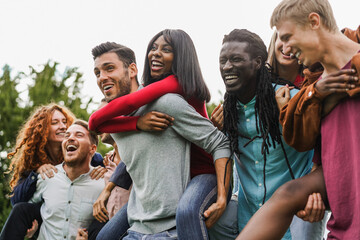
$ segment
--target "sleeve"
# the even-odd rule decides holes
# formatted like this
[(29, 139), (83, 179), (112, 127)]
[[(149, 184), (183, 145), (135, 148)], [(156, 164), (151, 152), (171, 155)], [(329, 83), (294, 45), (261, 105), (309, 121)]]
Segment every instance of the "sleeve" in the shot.
[(284, 139), (286, 143), (300, 152), (308, 151), (314, 148), (316, 140), (320, 133), (320, 124), (322, 108), (322, 102), (324, 97), (314, 88), (315, 82), (307, 86), (304, 86), (280, 111), (280, 122), (283, 128), (282, 131)]
[(15, 205), (16, 203), (23, 202), (28, 202), (34, 194), (36, 190), (36, 186), (38, 178), (38, 174), (32, 170), (26, 179), (21, 179), (18, 183), (14, 188), (13, 190), (13, 194), (10, 199), (12, 205)]
[(118, 116), (106, 121), (98, 126), (97, 130), (103, 133), (113, 133), (131, 131), (137, 131), (137, 122), (140, 117), (141, 116)]
[(127, 190), (129, 190), (130, 187), (132, 183), (132, 180), (126, 169), (126, 165), (121, 161), (116, 168), (109, 181), (114, 183), (116, 185)]
[(213, 125), (210, 120), (203, 117), (179, 95), (175, 94), (168, 94), (158, 100), (158, 106), (163, 109), (159, 109), (159, 111), (164, 112), (174, 117), (174, 123), (172, 127), (177, 133), (189, 141), (195, 144), (213, 156), (214, 161), (220, 158), (228, 158), (230, 155), (230, 150), (229, 141), (225, 135), (215, 127)]
[(37, 203), (42, 201), (42, 196), (44, 189), (45, 191), (46, 184), (46, 180), (43, 180), (39, 174), (36, 186), (36, 190), (35, 192), (29, 201), (29, 202), (33, 203)]
[(97, 152), (96, 151), (93, 157), (92, 157), (90, 165), (94, 167), (100, 166), (105, 167), (103, 163), (103, 158), (101, 154)]
[(132, 93), (115, 99), (102, 108), (93, 113), (90, 117), (89, 122), (89, 126), (90, 130), (97, 130), (98, 127), (105, 122), (112, 119), (117, 116), (125, 115), (129, 114), (140, 107), (151, 102), (167, 93), (182, 93), (181, 87), (178, 82), (175, 76), (172, 75), (160, 81), (151, 84), (137, 91)]

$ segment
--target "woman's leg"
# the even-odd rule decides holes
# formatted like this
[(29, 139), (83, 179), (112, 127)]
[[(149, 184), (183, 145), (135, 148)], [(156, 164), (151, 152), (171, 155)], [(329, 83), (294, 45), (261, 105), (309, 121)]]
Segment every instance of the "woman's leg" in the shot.
[(176, 217), (176, 226), (179, 240), (208, 240), (208, 235), (203, 214), (212, 203), (216, 202), (217, 192), (217, 180), (215, 174), (202, 174), (193, 178), (190, 182), (180, 200), (177, 208)]
[(15, 240), (23, 240), (27, 233), (27, 229), (31, 228), (33, 220), (35, 219), (38, 221), (39, 229), (42, 222), (40, 211), (41, 203), (33, 203), (22, 202), (15, 204), (2, 230), (0, 236), (0, 240), (6, 240), (10, 239)]
[(127, 217), (127, 204), (125, 204), (114, 216), (114, 217), (109, 220), (101, 230), (98, 234), (96, 239), (99, 240), (118, 240), (125, 236), (128, 229), (130, 228)]
[(309, 195), (315, 192), (319, 192), (323, 199), (327, 199), (324, 178), (322, 168), (320, 167), (313, 172), (301, 178), (293, 180), (281, 186), (273, 195), (255, 214), (250, 220), (238, 237), (236, 238), (237, 240), (246, 239), (259, 240), (264, 239), (268, 240), (275, 239), (281, 239), (290, 225), (294, 216), (298, 211), (303, 209), (306, 205)]

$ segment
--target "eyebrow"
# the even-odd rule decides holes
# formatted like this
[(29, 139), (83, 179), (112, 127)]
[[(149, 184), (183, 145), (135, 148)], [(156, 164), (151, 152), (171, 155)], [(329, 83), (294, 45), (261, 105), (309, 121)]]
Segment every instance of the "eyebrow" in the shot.
[[(100, 67), (105, 67), (109, 65), (114, 64), (113, 62), (107, 62), (103, 63)], [(95, 66), (94, 71), (100, 68), (96, 67)]]

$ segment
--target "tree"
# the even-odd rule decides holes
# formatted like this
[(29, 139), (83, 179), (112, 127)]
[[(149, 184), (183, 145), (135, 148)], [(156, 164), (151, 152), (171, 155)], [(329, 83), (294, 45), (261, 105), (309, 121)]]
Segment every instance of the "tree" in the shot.
[(18, 105), (21, 101), (19, 94), (16, 88), (19, 83), (21, 74), (19, 74), (13, 78), (11, 78), (11, 70), (9, 66), (5, 65), (2, 70), (2, 74), (0, 77), (0, 101), (1, 105), (0, 110), (0, 227), (2, 227), (11, 209), (8, 195), (10, 190), (8, 185), (9, 179), (9, 174), (4, 174), (9, 165), (9, 161), (7, 158), (7, 152), (11, 151), (11, 147), (14, 146), (16, 140), (17, 132), (24, 119), (24, 110)]
[[(0, 108), (0, 193), (0, 230), (8, 217), (11, 208), (9, 197), (9, 174), (4, 174), (9, 165), (9, 161), (5, 155), (14, 149), (17, 134), (20, 127), (30, 114), (35, 107), (48, 104), (52, 102), (68, 107), (74, 114), (78, 118), (88, 120), (89, 116), (88, 108), (92, 102), (92, 98), (84, 102), (84, 97), (81, 92), (83, 84), (82, 73), (78, 72), (78, 68), (72, 67), (67, 67), (62, 74), (59, 71), (57, 62), (48, 61), (37, 70), (30, 65), (30, 74), (19, 73), (13, 78), (11, 78), (11, 70), (9, 66), (5, 64), (0, 81), (0, 102), (2, 105)], [(27, 87), (26, 94), (28, 91), (28, 99), (22, 100), (18, 91), (16, 88), (20, 81), (24, 83), (26, 79), (31, 82)], [(110, 149), (104, 145), (100, 145), (97, 151), (103, 154)]]

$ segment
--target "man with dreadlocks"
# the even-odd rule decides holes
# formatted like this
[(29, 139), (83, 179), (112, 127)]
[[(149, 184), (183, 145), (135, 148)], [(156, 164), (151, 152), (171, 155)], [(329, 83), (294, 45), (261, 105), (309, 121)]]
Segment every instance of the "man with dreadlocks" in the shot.
[[(235, 29), (223, 38), (223, 44), (220, 54), (220, 71), (226, 87), (226, 91), (223, 109), (224, 113), (224, 125), (223, 130), (229, 137), (231, 144), (231, 149), (240, 181), (238, 196), (238, 231), (242, 230), (253, 214), (269, 199), (276, 189), (284, 183), (292, 179), (301, 177), (310, 172), (312, 164), (311, 162), (312, 152), (299, 153), (283, 142), (279, 122), (279, 111), (275, 98), (275, 91), (283, 85), (291, 83), (274, 78), (266, 65), (267, 53), (266, 46), (259, 36), (245, 29)], [(217, 229), (221, 224), (221, 219), (212, 231), (214, 239), (228, 239), (229, 234), (222, 234), (223, 229)], [(290, 230), (283, 239), (291, 239)], [(298, 91), (294, 89), (289, 93), (293, 96)], [(294, 227), (302, 220), (298, 219), (294, 221)]]

